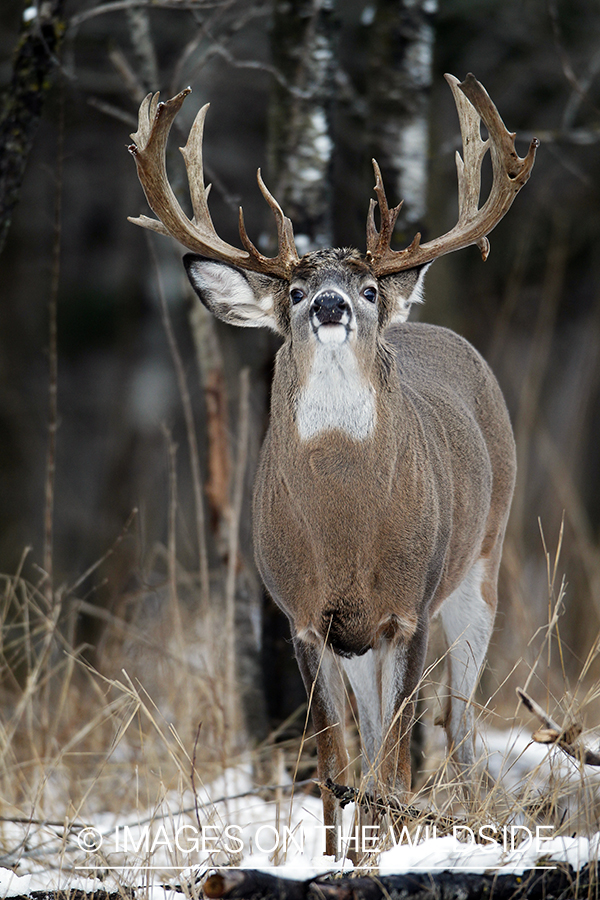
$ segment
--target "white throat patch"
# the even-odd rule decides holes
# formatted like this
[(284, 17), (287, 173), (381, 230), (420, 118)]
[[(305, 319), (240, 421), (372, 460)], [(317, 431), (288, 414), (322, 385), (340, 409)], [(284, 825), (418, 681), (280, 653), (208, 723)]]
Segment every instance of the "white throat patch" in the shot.
[(308, 379), (298, 398), (296, 411), (298, 432), (301, 440), (307, 440), (323, 432), (337, 429), (360, 441), (367, 439), (374, 430), (376, 419), (375, 390), (361, 373), (353, 349), (345, 342), (341, 344), (317, 342)]

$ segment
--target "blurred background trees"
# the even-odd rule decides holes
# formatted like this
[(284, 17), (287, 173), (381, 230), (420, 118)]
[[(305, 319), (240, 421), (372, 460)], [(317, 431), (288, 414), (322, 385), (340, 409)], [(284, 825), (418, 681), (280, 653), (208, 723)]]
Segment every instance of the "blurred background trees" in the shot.
[[(180, 264), (181, 249), (126, 222), (147, 208), (126, 148), (142, 96), (159, 88), (166, 97), (192, 85), (168, 155), (172, 182), (186, 203), (185, 173), (174, 146), (182, 144), (196, 109), (209, 100), (204, 163), (213, 186), (209, 203), (218, 232), (229, 242), (237, 242), (237, 206), (243, 202), (248, 232), (266, 249), (273, 239), (269, 212), (255, 184), (257, 167), (295, 224), (300, 252), (323, 244), (364, 246), (364, 226), (372, 185), (371, 156), (381, 162), (390, 201), (407, 198), (396, 236), (401, 247), (420, 229), (427, 238), (448, 230), (457, 219), (454, 151), (461, 145), (455, 108), (442, 73), (475, 74), (493, 98), (522, 155), (534, 134), (542, 143), (531, 180), (491, 237), (492, 252), (484, 266), (475, 247), (437, 261), (427, 277), (427, 301), (419, 317), (457, 329), (478, 347), (495, 369), (509, 403), (519, 449), (519, 479), (505, 552), (501, 606), (485, 684), (491, 690), (502, 683), (538, 628), (548, 622), (548, 575), (538, 519), (553, 563), (564, 517), (559, 571), (569, 582), (560, 623), (562, 674), (574, 677), (600, 629), (600, 254), (600, 11), (595, 0), (413, 0), (155, 0), (69, 0), (52, 6), (57, 46), (48, 47), (39, 125), (31, 144), (0, 262), (0, 572), (22, 571), (51, 598), (60, 592), (73, 598), (68, 626), (88, 644), (97, 663), (106, 613), (129, 620), (169, 601), (164, 585), (176, 584), (188, 609), (225, 608), (235, 617), (247, 728), (260, 738), (304, 701), (282, 616), (263, 595), (252, 561), (250, 506), (252, 476), (267, 418), (270, 373), (277, 342), (272, 336), (215, 323), (195, 304)], [(40, 30), (39, 10), (18, 0), (4, 0), (0, 12), (0, 82), (8, 105), (18, 43)], [(97, 561), (102, 561), (79, 590), (67, 589)], [(51, 404), (53, 362), (57, 362), (56, 422)], [(56, 310), (57, 354), (52, 353), (53, 305)]]

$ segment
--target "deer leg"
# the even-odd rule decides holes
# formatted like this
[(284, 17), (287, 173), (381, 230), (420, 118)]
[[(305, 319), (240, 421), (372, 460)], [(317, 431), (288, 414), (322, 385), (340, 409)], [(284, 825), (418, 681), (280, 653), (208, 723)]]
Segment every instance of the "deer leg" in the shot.
[[(358, 713), (358, 728), (361, 742), (362, 774), (363, 779), (361, 786), (366, 792), (375, 793), (378, 779), (379, 755), (382, 739), (381, 705), (380, 696), (381, 676), (377, 651), (369, 650), (363, 655), (342, 659), (342, 664), (355, 696)], [(371, 810), (367, 810), (361, 806), (359, 813), (359, 823), (361, 828), (375, 825), (379, 817)], [(364, 833), (361, 829), (360, 834)]]
[[(440, 612), (444, 632), (448, 645), (449, 686), (450, 694), (444, 724), (453, 761), (460, 775), (465, 776), (474, 764), (474, 718), (471, 701), (485, 657), (494, 622), (497, 593), (497, 570), (490, 572), (489, 560), (480, 558), (471, 569), (461, 584), (445, 601)], [(466, 790), (467, 780), (462, 780)]]
[(382, 735), (380, 691), (380, 676), (376, 651), (369, 650), (364, 655), (341, 659), (343, 668), (346, 673), (355, 697), (358, 711), (358, 725), (361, 744), (362, 766), (362, 776), (366, 780), (365, 789), (372, 790), (377, 778), (378, 755), (381, 745)]
[(428, 639), (428, 623), (426, 619), (421, 619), (414, 634), (408, 641), (399, 640), (386, 643), (377, 651), (380, 656), (382, 728), (382, 743), (379, 755), (380, 780), (388, 793), (405, 803), (411, 787), (411, 771), (410, 742), (419, 682), (423, 671)]
[[(347, 783), (349, 761), (344, 738), (344, 687), (339, 665), (331, 650), (302, 641), (296, 636), (294, 640), (295, 652), (309, 701), (316, 735), (319, 781), (324, 782), (329, 778), (336, 782)], [(342, 819), (339, 801), (328, 791), (322, 790), (324, 821), (326, 832), (326, 854), (337, 858), (339, 853)]]

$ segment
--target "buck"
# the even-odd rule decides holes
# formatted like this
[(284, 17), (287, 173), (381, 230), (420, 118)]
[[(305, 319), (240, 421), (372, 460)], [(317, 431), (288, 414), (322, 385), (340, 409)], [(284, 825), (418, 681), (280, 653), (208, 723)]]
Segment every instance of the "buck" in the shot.
[[(431, 619), (438, 614), (448, 646), (449, 690), (444, 719), (451, 759), (464, 778), (474, 761), (472, 697), (486, 653), (495, 615), (499, 564), (515, 478), (515, 451), (511, 426), (500, 388), (484, 360), (467, 341), (442, 327), (406, 322), (411, 305), (421, 301), (425, 269), (438, 256), (475, 244), (487, 258), (489, 232), (499, 222), (530, 175), (538, 142), (534, 139), (525, 158), (518, 157), (513, 140), (483, 86), (470, 74), (463, 83), (446, 75), (457, 105), (464, 155), (456, 154), (459, 191), (459, 221), (447, 234), (422, 244), (419, 234), (404, 251), (390, 248), (399, 207), (389, 208), (378, 164), (373, 160), (380, 225), (375, 224), (375, 200), (370, 201), (365, 255), (351, 249), (322, 249), (297, 256), (292, 225), (257, 173), (260, 189), (276, 218), (279, 252), (272, 259), (261, 254), (249, 240), (240, 208), (240, 250), (218, 238), (209, 213), (202, 161), (202, 138), (207, 105), (199, 111), (183, 149), (194, 215), (191, 220), (183, 213), (166, 176), (165, 149), (170, 127), (190, 89), (163, 104), (150, 95), (142, 102), (132, 152), (147, 200), (160, 221), (143, 216), (130, 221), (175, 238), (191, 252), (183, 260), (192, 285), (207, 308), (224, 321), (244, 327), (270, 327), (283, 337), (273, 376), (270, 424), (263, 444), (255, 485), (253, 521), (256, 561), (267, 589), (289, 619), (295, 652), (312, 708), (321, 783), (348, 779), (349, 760), (344, 741), (344, 672), (356, 697), (361, 732), (363, 775), (384, 796), (405, 800), (410, 789), (410, 739), (416, 689), (422, 675)], [(333, 793), (322, 790), (328, 854), (336, 853), (340, 808)], [(481, 165), (489, 149), (493, 172), (490, 194), (480, 208)], [(481, 138), (481, 121), (489, 134)]]

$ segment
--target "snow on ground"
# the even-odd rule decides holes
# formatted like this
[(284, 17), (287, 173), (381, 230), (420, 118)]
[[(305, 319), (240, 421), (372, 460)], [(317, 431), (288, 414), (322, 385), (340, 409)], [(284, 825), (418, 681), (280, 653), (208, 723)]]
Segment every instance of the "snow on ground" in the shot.
[[(0, 897), (8, 897), (36, 890), (75, 887), (90, 891), (102, 886), (112, 891), (119, 885), (175, 885), (195, 880), (204, 872), (219, 865), (267, 869), (287, 878), (304, 878), (335, 870), (352, 871), (352, 863), (323, 856), (325, 840), (320, 799), (289, 787), (278, 800), (262, 798), (252, 782), (250, 767), (238, 766), (199, 790), (196, 801), (190, 792), (168, 794), (156, 809), (125, 816), (99, 812), (91, 821), (70, 830), (49, 823), (44, 826), (2, 822), (2, 864), (16, 865), (17, 872), (0, 867)], [(389, 849), (381, 850), (381, 834), (375, 826), (357, 833), (352, 805), (344, 811), (345, 841), (370, 855), (373, 873), (388, 874), (452, 869), (478, 872), (494, 870), (517, 875), (534, 866), (552, 867), (563, 860), (577, 869), (590, 860), (598, 860), (600, 836), (554, 837), (552, 828), (520, 824), (501, 827), (491, 823), (476, 835), (465, 825), (457, 825), (454, 834), (437, 836), (432, 826), (406, 827), (399, 835), (387, 836)], [(507, 791), (517, 791), (527, 780), (537, 780), (542, 791), (550, 775), (581, 786), (582, 776), (577, 766), (556, 752), (532, 743), (526, 733), (487, 731), (481, 745), (488, 758), (488, 767), (494, 779), (501, 779)], [(588, 791), (598, 789), (599, 773), (588, 767), (584, 773)]]

